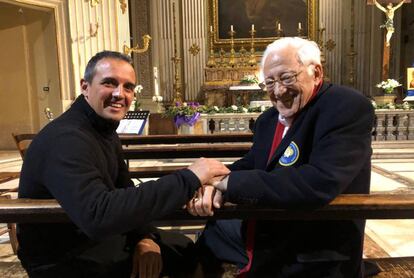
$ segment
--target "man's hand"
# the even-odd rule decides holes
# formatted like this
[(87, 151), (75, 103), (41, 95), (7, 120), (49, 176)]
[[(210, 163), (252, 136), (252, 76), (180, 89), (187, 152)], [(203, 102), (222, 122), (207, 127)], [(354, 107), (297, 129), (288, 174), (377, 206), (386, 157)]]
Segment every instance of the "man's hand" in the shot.
[(139, 277), (140, 278), (158, 278), (161, 272), (162, 268), (162, 264), (161, 251), (159, 245), (152, 240), (148, 238), (144, 238), (137, 243), (133, 257), (131, 278)]
[(222, 192), (209, 185), (198, 188), (198, 194), (192, 199), (187, 203), (187, 210), (191, 215), (196, 216), (210, 216), (214, 215), (213, 208), (220, 208), (223, 202), (222, 196)]
[(224, 164), (214, 159), (201, 158), (196, 160), (193, 164), (192, 164), (187, 168), (190, 170), (198, 177), (202, 185), (209, 183), (208, 182), (215, 177), (220, 176), (227, 175), (230, 171)]

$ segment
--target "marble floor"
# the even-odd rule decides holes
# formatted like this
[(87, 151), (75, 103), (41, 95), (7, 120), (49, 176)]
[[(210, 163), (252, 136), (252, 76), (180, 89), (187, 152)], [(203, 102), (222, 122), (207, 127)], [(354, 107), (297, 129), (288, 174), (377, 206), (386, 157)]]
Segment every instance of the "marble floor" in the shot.
[[(376, 247), (365, 250), (364, 256), (368, 257), (387, 257), (414, 256), (414, 220), (368, 220), (366, 226), (366, 242), (369, 242)], [(371, 190), (373, 193), (378, 192), (399, 192), (414, 189), (414, 156), (411, 158), (380, 158), (372, 160)], [(0, 151), (0, 172), (13, 171), (20, 171), (21, 165), (21, 160), (18, 151)], [(0, 263), (14, 262), (18, 261), (17, 257), (13, 255), (8, 239), (8, 235), (6, 234), (0, 237)], [(130, 166), (150, 166), (168, 164), (186, 165), (189, 161), (177, 160), (169, 160), (167, 161), (157, 161), (135, 162)], [(0, 188), (12, 188), (18, 185), (18, 180), (14, 180), (0, 184)], [(400, 157), (398, 155), (393, 157)]]

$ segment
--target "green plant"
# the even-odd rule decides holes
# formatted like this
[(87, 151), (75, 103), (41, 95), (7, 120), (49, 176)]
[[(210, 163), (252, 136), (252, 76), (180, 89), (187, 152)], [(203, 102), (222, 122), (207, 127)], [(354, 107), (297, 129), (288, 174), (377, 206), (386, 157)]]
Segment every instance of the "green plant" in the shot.
[(258, 78), (254, 75), (246, 75), (239, 81), (242, 83), (254, 84), (258, 84), (259, 83)]

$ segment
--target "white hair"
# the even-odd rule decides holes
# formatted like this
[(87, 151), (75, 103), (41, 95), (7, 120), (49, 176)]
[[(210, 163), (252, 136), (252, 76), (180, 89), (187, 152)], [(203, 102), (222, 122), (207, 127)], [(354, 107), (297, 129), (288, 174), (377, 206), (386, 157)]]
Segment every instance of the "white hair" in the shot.
[(313, 41), (297, 37), (284, 37), (276, 40), (267, 46), (266, 50), (264, 51), (263, 56), (261, 62), (261, 74), (263, 77), (263, 70), (266, 59), (270, 53), (277, 52), (287, 48), (291, 49), (296, 50), (298, 62), (305, 66), (309, 66), (309, 74), (311, 74), (315, 65), (321, 65), (321, 53), (319, 48), (317, 44)]

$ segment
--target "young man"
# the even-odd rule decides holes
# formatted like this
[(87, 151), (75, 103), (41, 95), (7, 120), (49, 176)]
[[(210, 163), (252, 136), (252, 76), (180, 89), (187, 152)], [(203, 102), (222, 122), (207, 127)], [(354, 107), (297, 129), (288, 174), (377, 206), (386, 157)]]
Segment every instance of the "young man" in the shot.
[[(47, 199), (55, 198), (66, 212), (72, 222), (55, 224), (18, 224), (18, 236), (20, 248), (17, 254), (30, 277), (136, 277), (158, 277), (163, 264), (167, 272), (174, 271), (181, 256), (178, 247), (165, 245), (160, 239), (156, 229), (147, 224), (181, 207), (192, 197), (198, 188), (212, 177), (228, 173), (228, 169), (218, 161), (207, 159), (199, 159), (187, 168), (153, 181), (141, 184), (137, 189), (129, 178), (128, 170), (122, 156), (120, 141), (115, 129), (128, 110), (134, 96), (135, 81), (135, 73), (129, 57), (117, 52), (103, 51), (92, 57), (87, 66), (81, 84), (82, 95), (78, 97), (69, 110), (42, 129), (31, 144), (25, 156), (19, 186), (19, 198)], [(165, 260), (161, 260), (160, 251)]]
[[(374, 116), (372, 105), (363, 95), (349, 88), (330, 84), (324, 82), (319, 48), (314, 42), (299, 38), (285, 38), (275, 41), (267, 47), (262, 60), (263, 82), (275, 107), (263, 113), (256, 122), (252, 149), (243, 158), (229, 167), (233, 171), (220, 182), (215, 183), (215, 187), (224, 192), (224, 199), (233, 203), (260, 205), (270, 205), (276, 208), (315, 208), (324, 206), (340, 194), (355, 193), (369, 193), (370, 179), (371, 133)], [(249, 277), (363, 277), (362, 258), (363, 237), (365, 220), (345, 221), (253, 221), (223, 220), (209, 223), (198, 243), (204, 252), (213, 255), (216, 259), (236, 264), (240, 273)], [(202, 197), (188, 203), (189, 212), (195, 215), (211, 214), (211, 186)]]

